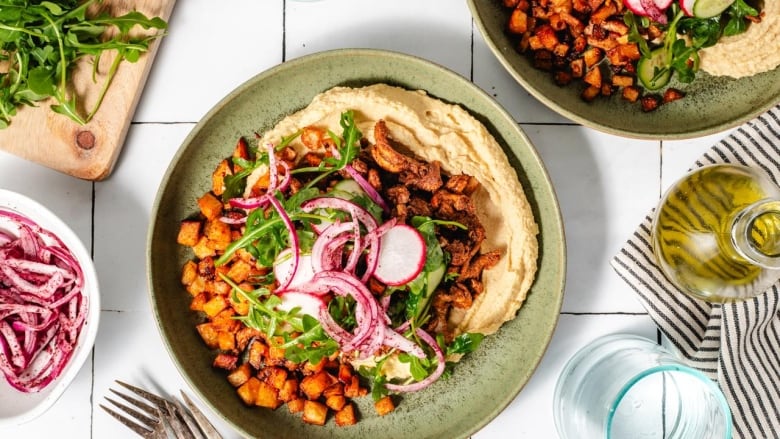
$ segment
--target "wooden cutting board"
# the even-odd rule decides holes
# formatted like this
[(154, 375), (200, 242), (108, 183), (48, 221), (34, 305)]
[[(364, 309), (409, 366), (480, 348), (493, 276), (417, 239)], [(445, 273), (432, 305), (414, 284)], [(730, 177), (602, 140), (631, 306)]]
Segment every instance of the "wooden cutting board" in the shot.
[[(136, 63), (122, 62), (99, 110), (88, 124), (82, 126), (66, 117), (50, 110), (51, 101), (42, 102), (36, 107), (21, 107), (7, 129), (0, 129), (0, 149), (64, 173), (86, 180), (102, 180), (110, 175), (124, 142), (131, 121), (157, 50), (166, 37), (153, 41), (149, 50)], [(91, 60), (83, 59), (75, 69), (72, 78), (72, 86), (84, 108), (92, 108), (113, 58), (107, 52), (101, 59), (97, 82), (93, 82)], [(120, 15), (136, 9), (149, 17), (158, 16), (168, 21), (176, 0), (104, 0), (99, 8), (108, 10), (114, 15)]]

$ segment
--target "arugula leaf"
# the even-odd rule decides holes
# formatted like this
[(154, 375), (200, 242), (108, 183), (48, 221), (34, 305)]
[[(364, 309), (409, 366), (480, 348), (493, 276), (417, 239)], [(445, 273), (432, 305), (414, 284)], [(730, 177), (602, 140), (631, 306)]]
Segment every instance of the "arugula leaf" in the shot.
[(414, 381), (420, 381), (426, 378), (435, 368), (436, 363), (427, 358), (421, 358), (410, 355), (406, 353), (401, 353), (398, 357), (399, 361), (403, 363), (408, 363), (410, 366), (410, 372)]
[(451, 344), (446, 347), (446, 355), (459, 354), (465, 354), (470, 353), (476, 350), (484, 338), (484, 334), (478, 333), (463, 333), (455, 337)]
[(723, 30), (723, 35), (728, 36), (736, 35), (744, 32), (747, 28), (747, 21), (744, 17), (751, 16), (756, 16), (760, 14), (756, 9), (750, 6), (743, 0), (736, 0), (731, 5), (727, 11), (729, 19)]

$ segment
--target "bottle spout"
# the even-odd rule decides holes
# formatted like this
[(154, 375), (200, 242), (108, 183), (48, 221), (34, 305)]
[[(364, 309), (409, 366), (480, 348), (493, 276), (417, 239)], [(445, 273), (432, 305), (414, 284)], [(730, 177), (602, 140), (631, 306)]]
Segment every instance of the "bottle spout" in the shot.
[(734, 220), (732, 231), (732, 241), (737, 250), (747, 259), (767, 269), (780, 269), (780, 199), (765, 199), (752, 204), (740, 212)]

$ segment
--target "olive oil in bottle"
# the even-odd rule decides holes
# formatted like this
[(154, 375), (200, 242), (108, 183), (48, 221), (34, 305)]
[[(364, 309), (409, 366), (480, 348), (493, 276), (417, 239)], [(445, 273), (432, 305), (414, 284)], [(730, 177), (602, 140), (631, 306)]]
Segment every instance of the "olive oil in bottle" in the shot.
[(765, 176), (752, 168), (728, 164), (704, 166), (693, 171), (674, 184), (663, 197), (657, 209), (652, 228), (652, 245), (659, 266), (667, 278), (682, 291), (694, 297), (712, 302), (722, 302), (749, 298), (760, 294), (780, 278), (780, 189)]

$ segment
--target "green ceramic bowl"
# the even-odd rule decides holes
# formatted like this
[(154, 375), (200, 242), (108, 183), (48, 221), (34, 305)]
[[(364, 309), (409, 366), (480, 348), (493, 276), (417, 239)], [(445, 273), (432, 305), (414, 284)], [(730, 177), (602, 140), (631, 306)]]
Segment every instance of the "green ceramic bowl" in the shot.
[[(565, 245), (561, 217), (555, 194), (539, 156), (515, 121), (487, 95), (461, 76), (421, 59), (397, 53), (372, 50), (337, 50), (312, 55), (286, 62), (258, 75), (231, 93), (206, 115), (185, 140), (167, 170), (156, 198), (148, 239), (147, 267), (151, 302), (161, 334), (171, 355), (185, 379), (204, 401), (242, 434), (252, 437), (273, 438), (456, 438), (469, 436), (499, 414), (514, 398), (529, 379), (543, 356), (557, 322), (562, 300), (565, 275)], [(286, 115), (306, 106), (315, 95), (337, 85), (358, 86), (382, 82), (413, 89), (424, 89), (437, 98), (463, 106), (484, 123), (499, 141), (519, 175), (541, 229), (539, 271), (527, 301), (517, 317), (493, 336), (486, 338), (478, 351), (464, 359), (455, 369), (451, 379), (439, 381), (425, 390), (405, 396), (392, 414), (382, 417), (376, 416), (370, 397), (358, 399), (357, 404), (361, 419), (356, 426), (337, 428), (331, 419), (325, 427), (308, 426), (284, 407), (275, 411), (244, 406), (222, 372), (212, 368), (213, 352), (206, 348), (194, 328), (202, 318), (188, 309), (190, 297), (180, 284), (180, 269), (191, 253), (176, 244), (179, 222), (197, 211), (196, 199), (210, 188), (210, 175), (219, 160), (230, 155), (239, 136), (265, 131)]]
[(475, 21), (488, 45), (503, 66), (529, 93), (553, 110), (578, 123), (604, 132), (633, 138), (652, 139), (683, 139), (713, 134), (739, 125), (755, 117), (780, 102), (780, 68), (748, 78), (736, 79), (710, 76), (703, 72), (697, 73), (696, 79), (690, 84), (675, 83), (674, 86), (686, 92), (686, 97), (672, 104), (664, 105), (654, 112), (643, 113), (637, 103), (632, 104), (616, 96), (607, 99), (599, 98), (589, 104), (580, 98), (582, 86), (573, 84), (563, 87), (556, 85), (548, 72), (535, 69), (527, 58), (518, 52), (505, 30), (510, 13), (499, 0), (467, 0)]

